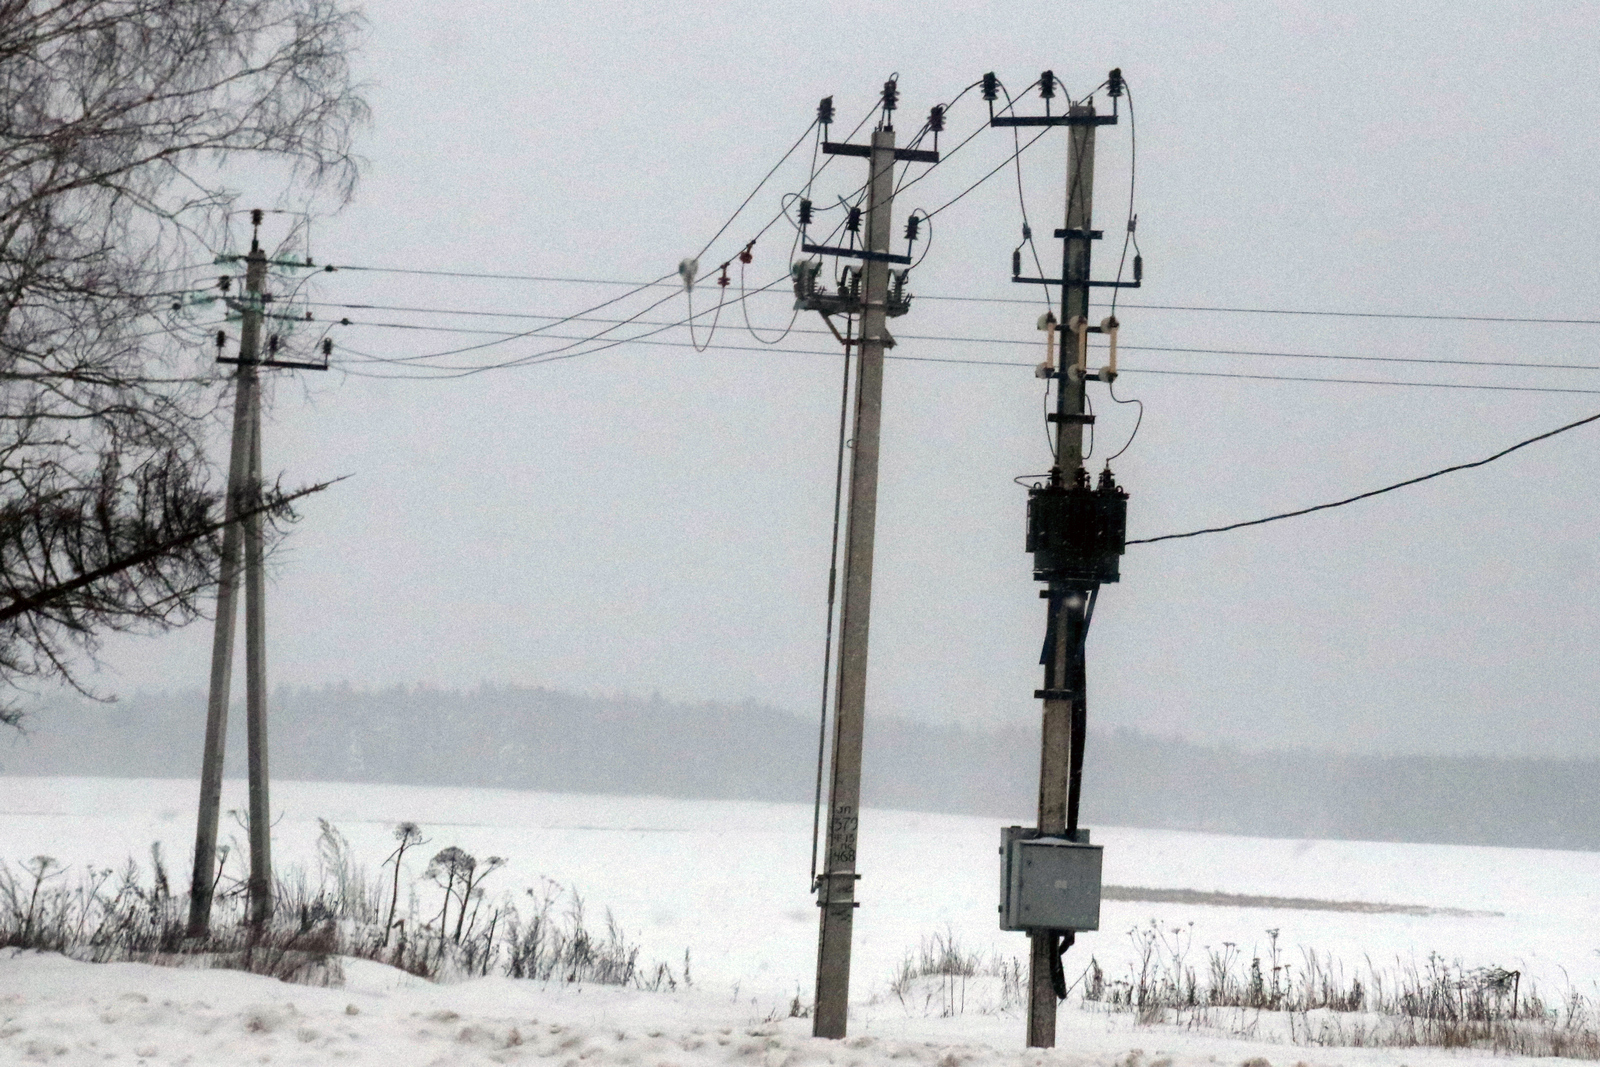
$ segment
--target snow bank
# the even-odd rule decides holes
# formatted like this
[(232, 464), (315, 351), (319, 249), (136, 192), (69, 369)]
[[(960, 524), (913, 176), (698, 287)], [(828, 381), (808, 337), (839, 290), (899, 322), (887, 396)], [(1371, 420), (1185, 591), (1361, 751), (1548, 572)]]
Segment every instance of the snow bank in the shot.
[(378, 964), (345, 959), (345, 988), (308, 988), (241, 973), (123, 964), (83, 964), (59, 956), (0, 951), (0, 1063), (79, 1065), (114, 1063), (225, 1065), (466, 1065), (546, 1062), (564, 1067), (1039, 1067), (1045, 1065), (1112, 1067), (1324, 1067), (1421, 1067), (1478, 1062), (1515, 1065), (1517, 1059), (1426, 1049), (1319, 1049), (1202, 1036), (1169, 1027), (1133, 1027), (1128, 1016), (1102, 1016), (1067, 1007), (1061, 1013), (1060, 1048), (1046, 1052), (1023, 1050), (1020, 1017), (989, 1015), (928, 1016), (894, 1002), (852, 1007), (851, 1038), (838, 1042), (810, 1038), (810, 1020), (782, 1017), (784, 1006), (695, 990), (661, 993), (485, 979), (454, 985), (433, 985)]

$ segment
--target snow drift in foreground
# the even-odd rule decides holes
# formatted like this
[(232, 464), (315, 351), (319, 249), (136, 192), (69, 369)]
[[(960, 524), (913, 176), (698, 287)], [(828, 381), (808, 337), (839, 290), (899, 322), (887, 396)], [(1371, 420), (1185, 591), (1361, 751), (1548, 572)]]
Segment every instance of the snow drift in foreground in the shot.
[(1060, 1048), (1047, 1052), (1022, 1050), (1023, 1020), (1015, 1014), (941, 1017), (894, 1002), (852, 1007), (851, 1037), (841, 1042), (813, 1039), (808, 1019), (784, 1017), (786, 1007), (697, 990), (657, 993), (602, 987), (549, 985), (495, 978), (438, 986), (372, 962), (344, 960), (344, 988), (294, 986), (240, 972), (74, 962), (60, 955), (0, 952), (0, 1062), (61, 1064), (379, 1064), (390, 1067), (551, 1062), (567, 1067), (939, 1067), (1036, 1067), (1041, 1064), (1167, 1067), (1230, 1065), (1415, 1067), (1475, 1060), (1511, 1065), (1529, 1060), (1432, 1049), (1309, 1048), (1203, 1035), (1171, 1026), (1134, 1026), (1129, 1016), (1098, 1014), (1067, 1005), (1061, 1010)]

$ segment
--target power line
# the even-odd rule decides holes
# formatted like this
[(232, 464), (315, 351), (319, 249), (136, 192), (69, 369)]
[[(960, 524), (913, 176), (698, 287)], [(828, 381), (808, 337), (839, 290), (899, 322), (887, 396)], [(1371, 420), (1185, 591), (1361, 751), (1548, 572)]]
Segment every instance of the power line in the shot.
[(997, 166), (956, 195), (925, 215), (930, 219), (953, 205), (986, 182), (1001, 170), (1008, 166), (1024, 152), (1051, 131), (1051, 127), (1046, 127), (1017, 149)]
[(1307, 376), (1268, 375), (1123, 367), (1118, 373), (1148, 374), (1195, 377), (1273, 381), (1310, 382), (1484, 391), (1565, 394), (1600, 395), (1600, 389), (1433, 382), (1368, 379), (1334, 378)]
[[(437, 374), (432, 376), (462, 376), (534, 362), (587, 354), (583, 352), (568, 353), (570, 349), (598, 340), (618, 327), (632, 322), (672, 298), (670, 294), (645, 307), (632, 316), (584, 338), (575, 340), (570, 344), (511, 360), (459, 369), (452, 375)], [(669, 273), (649, 282), (635, 284), (629, 291), (595, 306), (565, 317), (541, 327), (478, 344), (410, 358), (417, 361), (479, 350), (521, 338), (544, 333), (553, 328), (575, 320), (603, 307), (620, 302), (647, 288), (660, 287), (673, 275)], [(814, 119), (780, 159), (767, 173), (701, 250), (699, 255), (703, 255), (732, 224), (781, 166), (819, 125)], [(420, 270), (353, 266), (349, 267), (329, 266), (323, 270), (352, 269), (398, 273), (425, 274), (432, 276), (450, 276), (465, 277), (474, 276), (474, 272), (427, 272)], [(781, 207), (779, 213), (760, 230), (754, 239), (747, 244), (747, 249), (783, 217), (784, 212)], [(510, 280), (518, 276), (498, 275), (476, 271), (475, 276), (481, 278), (499, 277), (503, 280)], [(694, 316), (691, 304), (691, 315), (684, 321), (692, 326)], [(592, 351), (602, 350), (612, 346), (607, 343)], [(522, 276), (516, 280), (529, 280), (530, 276)]]
[(732, 224), (777, 171), (801, 145), (818, 125), (817, 121), (813, 120), (780, 159), (772, 167), (715, 234), (706, 243), (695, 257), (703, 256)]
[[(1515, 316), (1489, 316), (1435, 313), (1375, 312), (1281, 308), (1230, 307), (1203, 305), (1167, 305), (1118, 303), (1120, 307), (1147, 310), (1380, 319), (1559, 325), (1600, 325), (1600, 318)], [(628, 286), (640, 289), (652, 287), (679, 287), (679, 283), (665, 281), (643, 282), (587, 277), (410, 269), (362, 265), (339, 265), (330, 269), (471, 279), (519, 281), (541, 283)], [(998, 304), (1037, 305), (1037, 299), (917, 294), (917, 300)]]
[[(571, 352), (582, 344), (594, 341), (614, 327), (600, 333), (577, 338), (570, 344), (498, 363), (462, 367), (458, 366), (437, 367), (417, 362), (432, 356), (393, 358), (367, 356), (357, 353), (374, 362), (406, 365), (416, 369), (427, 369), (435, 373), (403, 375), (381, 375), (367, 374), (363, 376), (396, 379), (441, 379), (465, 377), (489, 370), (565, 360), (593, 354), (627, 343), (650, 343), (644, 340), (671, 328), (685, 326), (689, 319), (682, 319), (630, 337), (611, 339), (594, 347)], [(730, 302), (741, 302), (780, 283), (787, 278), (787, 273), (760, 288), (735, 298)], [(699, 351), (718, 346), (672, 343), (674, 347), (692, 347)], [(671, 298), (670, 294), (639, 312), (640, 316)], [(633, 322), (638, 316), (616, 324), (623, 325)]]
[(1128, 545), (1149, 544), (1170, 540), (1190, 538), (1206, 534), (1224, 532), (1300, 516), (1342, 506), (1426, 481), (1454, 472), (1484, 466), (1529, 445), (1599, 420), (1600, 414), (1595, 414), (1527, 439), (1483, 459), (1456, 465), (1341, 500), (1252, 520), (1176, 534), (1169, 534), (1151, 538), (1127, 540)]
[(1122, 306), (1151, 310), (1184, 311), (1353, 318), (1400, 320), (1477, 322), (1486, 323), (1584, 325), (1600, 325), (1600, 319), (1584, 318), (1524, 317), (1420, 313), (1372, 312), (1324, 310), (1224, 307), (1180, 305), (1126, 304)]
[(1549, 369), (1591, 371), (1600, 370), (1600, 365), (1575, 364), (1523, 361), (1470, 360), (1429, 357), (1373, 356), (1250, 350), (1201, 348), (1166, 346), (1147, 346), (1119, 344), (1119, 349), (1136, 351), (1320, 360), (1460, 366), (1524, 369)]
[[(1353, 355), (1266, 350), (1118, 344), (1121, 351), (1360, 362), (1518, 369), (1600, 371), (1600, 364), (1577, 364), (1532, 361), (1482, 360), (1426, 357)], [(393, 311), (407, 313), (519, 319), (560, 319), (560, 316), (523, 312), (500, 312), (406, 306), (402, 305), (308, 302), (310, 306), (354, 310)], [(995, 337), (901, 333), (902, 339), (938, 342), (1036, 347), (1037, 340)], [(514, 331), (475, 330), (461, 327), (434, 327), (411, 324), (331, 320), (334, 324), (461, 333), (496, 333), (511, 337), (522, 336)], [(628, 321), (645, 326), (670, 326), (675, 324), (646, 320), (599, 319), (586, 316), (574, 316), (565, 321), (620, 324)], [(789, 332), (821, 336), (829, 335), (827, 330), (791, 327)], [(1003, 365), (1026, 365), (1007, 362)]]
[[(1314, 383), (1555, 394), (1600, 395), (1600, 389), (1500, 385), (1375, 379), (1361, 379), (1302, 376), (1261, 375), (1123, 367), (1118, 374), (1143, 374)], [(565, 359), (631, 343), (657, 347), (692, 348), (698, 351), (763, 352), (799, 355), (838, 356), (837, 350), (817, 350), (767, 346), (714, 344), (702, 347), (686, 342), (647, 339), (654, 334), (678, 324), (674, 323), (637, 338), (614, 338), (601, 348), (559, 355), (556, 359)], [(885, 359), (904, 362), (1034, 369), (1035, 363), (1028, 362), (885, 354)], [(440, 368), (440, 374), (394, 375), (363, 374), (362, 376), (417, 379), (458, 377), (460, 371), (473, 368)], [(402, 359), (373, 356), (341, 345), (341, 350), (374, 362), (405, 365)], [(566, 339), (571, 335), (546, 335), (558, 339)], [(541, 359), (529, 359), (527, 363), (547, 362)]]

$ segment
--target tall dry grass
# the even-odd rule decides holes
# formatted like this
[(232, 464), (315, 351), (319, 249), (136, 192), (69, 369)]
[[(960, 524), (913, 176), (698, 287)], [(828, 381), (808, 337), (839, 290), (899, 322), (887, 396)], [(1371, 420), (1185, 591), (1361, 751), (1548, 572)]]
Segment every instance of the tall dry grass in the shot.
[(1433, 953), (1423, 962), (1398, 960), (1381, 965), (1366, 957), (1358, 968), (1312, 949), (1298, 949), (1291, 960), (1275, 929), (1268, 930), (1268, 953), (1247, 956), (1232, 942), (1193, 953), (1191, 927), (1151, 923), (1128, 931), (1134, 954), (1126, 974), (1109, 979), (1094, 956), (1081, 979), (1085, 1006), (1134, 1014), (1140, 1024), (1170, 1024), (1258, 1037), (1269, 1031), (1299, 1045), (1474, 1048), (1530, 1056), (1600, 1059), (1600, 1000), (1571, 988), (1552, 996), (1514, 970), (1497, 967), (1469, 968)]
[[(423, 877), (401, 884), (399, 852), (390, 854), (394, 870), (371, 875), (336, 828), (322, 820), (316, 869), (288, 865), (277, 870), (272, 920), (260, 927), (247, 922), (246, 873), (228, 876), (229, 847), (222, 848), (209, 936), (187, 939), (188, 894), (175, 891), (160, 845), (152, 846), (147, 865), (129, 858), (120, 869), (93, 867), (70, 871), (46, 855), (0, 868), (0, 947), (56, 952), (89, 962), (130, 961), (169, 965), (239, 969), (305, 984), (337, 985), (343, 980), (342, 958), (377, 960), (431, 981), (494, 974), (534, 980), (671, 989), (691, 982), (687, 953), (680, 972), (663, 963), (641, 968), (639, 948), (608, 909), (601, 928), (591, 927), (579, 892), (546, 879), (517, 898), (506, 892), (494, 897), (482, 882), (505, 862), (497, 856), (481, 863), (458, 848), (442, 850)], [(404, 829), (409, 848), (422, 840), (410, 823)]]

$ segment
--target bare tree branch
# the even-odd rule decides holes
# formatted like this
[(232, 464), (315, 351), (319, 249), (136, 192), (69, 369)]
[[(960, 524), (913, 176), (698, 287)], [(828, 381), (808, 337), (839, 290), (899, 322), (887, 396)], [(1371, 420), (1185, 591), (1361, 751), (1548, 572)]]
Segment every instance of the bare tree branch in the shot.
[[(349, 66), (360, 17), (336, 0), (0, 0), (0, 598), (0, 685), (49, 677), (79, 688), (72, 664), (94, 654), (103, 633), (179, 626), (201, 616), (200, 598), (215, 581), (221, 540), (215, 536), (220, 474), (206, 448), (230, 389), (211, 357), (212, 333), (195, 322), (189, 280), (221, 250), (234, 197), (224, 180), (234, 162), (270, 167), (296, 199), (318, 197), (335, 207), (349, 201), (361, 166), (351, 144), (368, 111)], [(288, 522), (287, 496), (277, 491), (260, 504)], [(16, 715), (0, 705), (0, 723)]]

